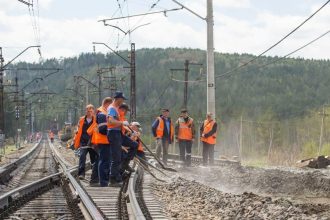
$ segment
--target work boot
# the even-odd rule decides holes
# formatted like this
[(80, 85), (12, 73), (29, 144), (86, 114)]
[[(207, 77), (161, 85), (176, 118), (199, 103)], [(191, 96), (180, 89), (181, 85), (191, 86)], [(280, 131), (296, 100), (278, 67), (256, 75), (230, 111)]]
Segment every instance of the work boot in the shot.
[(122, 165), (122, 169), (123, 173), (125, 170), (131, 173), (136, 171), (131, 167), (129, 165), (130, 161), (131, 160), (127, 159), (123, 161)]
[(90, 181), (89, 184), (90, 187), (99, 187), (100, 186), (99, 182), (94, 181)]
[(122, 187), (123, 183), (124, 182), (120, 181), (119, 182), (114, 179), (110, 179), (109, 187)]
[(122, 180), (125, 181), (130, 178), (130, 176), (131, 172), (125, 171), (122, 175)]
[(84, 180), (85, 178), (85, 176), (84, 175), (80, 175), (77, 177), (81, 180)]

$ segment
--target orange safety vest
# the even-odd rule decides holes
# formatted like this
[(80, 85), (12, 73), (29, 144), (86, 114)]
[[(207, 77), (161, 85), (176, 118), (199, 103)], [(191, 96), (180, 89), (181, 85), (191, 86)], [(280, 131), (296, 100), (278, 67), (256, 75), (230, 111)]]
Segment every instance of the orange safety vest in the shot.
[(49, 135), (51, 140), (52, 139), (54, 138), (54, 133), (51, 132)]
[(82, 130), (85, 118), (85, 116), (84, 116), (80, 118), (78, 126), (78, 130), (75, 136), (74, 141), (74, 145), (75, 149), (78, 149), (80, 146), (80, 139), (82, 134)]
[[(88, 128), (87, 133), (92, 136), (91, 143), (96, 145), (101, 144), (109, 144), (109, 142), (107, 136), (100, 133), (99, 134), (98, 127), (101, 125), (97, 124), (96, 120), (93, 120), (93, 124)], [(107, 112), (102, 106), (97, 109), (98, 114), (100, 112), (106, 115), (107, 113)]]
[(137, 152), (138, 151), (143, 152), (144, 150), (142, 143), (139, 138), (141, 137), (133, 136), (135, 137), (131, 137), (132, 140), (137, 142), (138, 144)]
[(138, 145), (137, 151), (144, 152), (144, 149), (141, 141), (139, 139), (138, 141), (137, 139)]
[[(156, 137), (159, 138), (163, 138), (164, 131), (165, 125), (165, 124), (162, 118), (161, 117), (157, 117), (157, 118), (159, 121), (158, 128), (157, 126), (156, 133)], [(171, 121), (170, 128), (170, 135), (171, 141), (173, 141), (174, 133), (174, 128), (172, 124), (172, 123)]]
[[(124, 122), (122, 121), (126, 121), (126, 117), (125, 116), (124, 111), (123, 111), (119, 109), (118, 108), (119, 116), (119, 121)], [(129, 131), (129, 129), (124, 126), (123, 125), (121, 129), (123, 135), (124, 134), (127, 132), (125, 131)]]
[(189, 119), (186, 123), (183, 119), (179, 118), (178, 121), (179, 125), (178, 134), (178, 139), (181, 140), (192, 140), (193, 138), (192, 131), (192, 127), (193, 119), (189, 118)]
[[(210, 121), (206, 120), (204, 122), (203, 129), (204, 127), (203, 132), (202, 134), (206, 134), (210, 132), (212, 130), (213, 126), (215, 123), (215, 121), (214, 120)], [(216, 131), (214, 134), (206, 138), (205, 137), (201, 137), (201, 141), (205, 142), (209, 144), (215, 144), (216, 142)]]

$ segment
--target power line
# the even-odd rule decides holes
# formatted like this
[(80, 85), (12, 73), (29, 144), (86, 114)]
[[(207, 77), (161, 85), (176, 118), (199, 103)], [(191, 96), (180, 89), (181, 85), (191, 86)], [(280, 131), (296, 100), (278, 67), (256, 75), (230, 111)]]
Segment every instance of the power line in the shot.
[[(126, 5), (127, 16), (128, 30), (130, 30), (130, 21), (129, 18), (130, 20), (129, 16), (130, 18), (129, 13), (128, 1), (126, 1), (127, 7)], [(130, 31), (128, 32), (129, 36), (129, 43), (131, 44), (132, 43), (131, 38), (131, 32)]]
[[(282, 57), (278, 58), (273, 61), (267, 63), (256, 67), (259, 68), (265, 67), (280, 61), (299, 51), (314, 43), (315, 42), (330, 33), (330, 30), (329, 30), (324, 33), (311, 41), (298, 48)], [(224, 77), (229, 76), (231, 75), (227, 75), (223, 74), (216, 77)], [(246, 71), (242, 73), (250, 72), (251, 71)]]
[[(146, 14), (148, 14), (151, 10), (155, 8), (160, 1), (161, 0), (157, 0), (156, 2), (152, 4)], [(136, 27), (142, 22), (146, 15), (143, 16), (135, 23), (134, 28)]]
[(155, 106), (158, 101), (160, 101), (160, 100), (167, 90), (171, 84), (171, 81), (169, 81), (169, 82), (163, 91), (160, 95), (151, 106)]
[(322, 5), (322, 6), (306, 19), (295, 28), (282, 38), (277, 42), (267, 49), (261, 53), (257, 56), (245, 63), (244, 63), (221, 75), (215, 76), (215, 78), (224, 77), (222, 76), (230, 75), (234, 73), (238, 70), (248, 65), (258, 59), (263, 55), (278, 45), (295, 32), (301, 27), (308, 21), (313, 17), (321, 10), (330, 2), (330, 0), (327, 1), (327, 2)]
[[(179, 8), (167, 9), (160, 11), (149, 12), (152, 10), (152, 5), (148, 11), (148, 12), (142, 14), (134, 15), (122, 16), (122, 17), (106, 19), (99, 20), (99, 22), (101, 21), (105, 23), (106, 21), (122, 19), (136, 17), (141, 17), (135, 25), (134, 24), (132, 30), (134, 30), (138, 28), (140, 23), (146, 15), (158, 14), (159, 13), (164, 13), (165, 17), (166, 15), (166, 13), (169, 12), (180, 10), (184, 9), (182, 8), (184, 7)], [(119, 47), (123, 42), (126, 37), (126, 35), (125, 34), (119, 42), (119, 39), (116, 48), (118, 49)]]

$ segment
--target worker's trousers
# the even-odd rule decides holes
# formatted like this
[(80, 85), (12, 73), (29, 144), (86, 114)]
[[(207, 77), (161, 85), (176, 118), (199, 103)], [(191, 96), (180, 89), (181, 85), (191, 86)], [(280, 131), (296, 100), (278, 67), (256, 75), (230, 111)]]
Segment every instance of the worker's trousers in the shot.
[(192, 141), (190, 140), (179, 140), (180, 159), (182, 161), (183, 161), (186, 166), (191, 166), (191, 155)]
[(88, 146), (81, 146), (80, 149), (79, 167), (78, 171), (78, 175), (81, 176), (85, 176), (85, 166), (87, 153), (89, 153), (90, 157), (90, 162), (92, 166), (92, 173), (91, 179), (92, 183), (93, 181), (97, 182), (98, 180), (98, 176), (97, 167), (96, 163), (98, 162), (98, 154), (95, 150)]
[(99, 151), (99, 157), (98, 170), (100, 182), (100, 186), (103, 187), (104, 187), (108, 186), (109, 181), (110, 163), (111, 154), (110, 153), (110, 148), (109, 144), (100, 144), (98, 145)]
[(166, 166), (167, 165), (168, 151), (169, 146), (169, 142), (167, 138), (160, 138), (156, 139), (156, 154), (159, 158), (161, 154), (161, 151), (163, 151), (163, 162)]
[(122, 134), (120, 130), (108, 130), (107, 136), (110, 144), (110, 153), (111, 157), (110, 162), (110, 181), (113, 182), (121, 182), (122, 178), (120, 174), (120, 167), (122, 159), (122, 147), (121, 149), (122, 143)]
[(213, 165), (214, 163), (214, 146), (215, 146), (214, 144), (210, 144), (205, 142), (201, 142), (203, 143), (203, 165), (206, 166), (209, 164), (209, 165)]

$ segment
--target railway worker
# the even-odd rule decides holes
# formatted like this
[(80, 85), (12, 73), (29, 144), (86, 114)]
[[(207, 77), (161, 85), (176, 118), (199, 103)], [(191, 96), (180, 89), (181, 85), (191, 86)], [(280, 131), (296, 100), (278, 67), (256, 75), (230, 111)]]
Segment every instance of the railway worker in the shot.
[[(122, 150), (123, 148), (122, 154), (121, 173), (124, 173), (125, 170), (129, 172), (134, 172), (134, 168), (133, 170), (129, 165), (130, 161), (133, 160), (133, 159), (136, 154), (138, 146), (138, 143), (134, 140), (133, 140), (129, 137), (132, 133), (128, 126), (123, 126), (122, 129)], [(119, 107), (119, 117), (120, 121), (127, 121), (126, 119), (126, 115), (128, 111), (130, 111), (129, 107), (126, 103), (122, 103)]]
[(168, 150), (169, 144), (171, 144), (173, 140), (174, 134), (174, 128), (172, 124), (171, 119), (169, 116), (169, 109), (165, 108), (161, 109), (162, 114), (158, 117), (155, 120), (152, 125), (152, 132), (154, 136), (156, 139), (156, 154), (159, 158), (162, 150), (163, 152), (163, 162), (166, 166), (167, 164)]
[(131, 134), (131, 139), (137, 142), (138, 144), (137, 152), (136, 155), (144, 160), (146, 160), (146, 157), (144, 151), (143, 145), (140, 139), (142, 134), (142, 128), (139, 122), (132, 122), (130, 126), (134, 133)]
[[(90, 104), (86, 106), (86, 115), (81, 117), (78, 124), (78, 130), (75, 137), (74, 141), (74, 145), (75, 149), (80, 149), (79, 166), (78, 173), (79, 179), (84, 179), (85, 177), (85, 166), (87, 153), (89, 153), (90, 157), (90, 161), (92, 165), (95, 165), (98, 156), (96, 151), (91, 147), (91, 138), (89, 134), (87, 132), (88, 128), (92, 125), (94, 120), (95, 120), (95, 115), (94, 111), (95, 109), (93, 105)], [(97, 170), (96, 166), (93, 166), (91, 178), (91, 182), (98, 182), (98, 177)]]
[(189, 166), (191, 166), (191, 154), (192, 144), (194, 140), (195, 134), (195, 127), (193, 118), (190, 117), (188, 113), (187, 109), (181, 109), (181, 114), (177, 121), (176, 120), (175, 131), (176, 140), (179, 144), (180, 156), (180, 160), (184, 162), (184, 165)]
[(214, 165), (214, 147), (216, 143), (217, 128), (217, 124), (214, 118), (212, 113), (208, 112), (206, 116), (206, 119), (202, 125), (200, 129), (201, 136), (201, 140), (203, 144), (203, 165), (206, 166), (208, 165), (208, 160), (210, 165)]
[(49, 137), (51, 141), (52, 144), (54, 141), (54, 133), (51, 131), (50, 130)]
[(111, 154), (110, 163), (110, 186), (118, 187), (122, 185), (122, 180), (120, 172), (120, 167), (122, 160), (122, 147), (121, 149), (122, 143), (122, 126), (129, 126), (128, 121), (121, 121), (119, 117), (119, 110), (118, 112), (120, 106), (126, 99), (122, 92), (117, 91), (114, 96), (114, 100), (112, 104), (108, 108), (107, 120), (108, 124), (107, 125), (108, 129), (107, 134), (108, 139), (110, 148), (110, 156)]
[[(96, 119), (94, 124), (88, 129), (88, 133), (92, 136), (92, 144), (97, 145), (98, 161), (95, 162), (98, 170), (99, 183), (101, 187), (107, 187), (109, 182), (110, 162), (110, 149), (109, 142), (107, 136), (107, 110), (112, 102), (112, 97), (105, 97), (102, 102), (102, 106), (99, 107), (96, 112)], [(96, 183), (91, 183), (92, 185), (96, 185)]]

